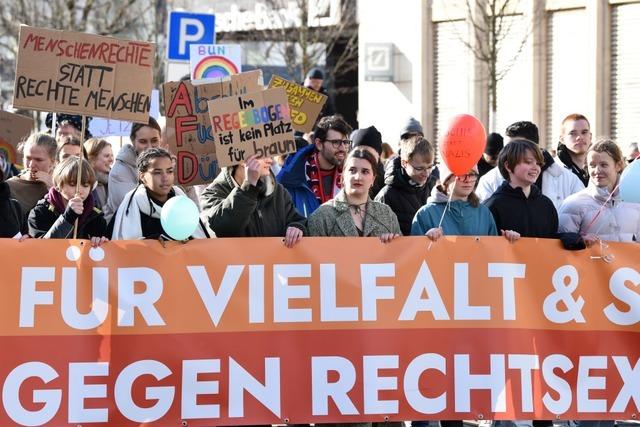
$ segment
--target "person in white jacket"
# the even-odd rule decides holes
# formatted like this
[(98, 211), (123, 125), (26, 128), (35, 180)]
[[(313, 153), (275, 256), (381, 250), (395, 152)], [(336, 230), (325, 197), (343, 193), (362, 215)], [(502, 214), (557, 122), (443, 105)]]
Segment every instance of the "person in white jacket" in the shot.
[(559, 232), (573, 232), (581, 234), (588, 247), (599, 240), (606, 241), (631, 242), (640, 240), (640, 203), (623, 202), (620, 198), (618, 188), (621, 173), (625, 165), (624, 158), (619, 147), (612, 140), (602, 140), (591, 146), (587, 154), (587, 162), (590, 179), (587, 188), (567, 198), (559, 209)]
[[(543, 195), (550, 198), (557, 210), (568, 196), (584, 189), (584, 185), (580, 181), (571, 171), (555, 161), (549, 152), (542, 150), (544, 159), (544, 164), (537, 184), (541, 182), (540, 189)], [(497, 167), (482, 176), (475, 192), (482, 203), (486, 200), (503, 184), (504, 180)], [(522, 138), (527, 139), (539, 145), (539, 134), (537, 126), (534, 123), (526, 121), (521, 121), (514, 123), (507, 128), (505, 134), (508, 139), (506, 143), (515, 138)]]

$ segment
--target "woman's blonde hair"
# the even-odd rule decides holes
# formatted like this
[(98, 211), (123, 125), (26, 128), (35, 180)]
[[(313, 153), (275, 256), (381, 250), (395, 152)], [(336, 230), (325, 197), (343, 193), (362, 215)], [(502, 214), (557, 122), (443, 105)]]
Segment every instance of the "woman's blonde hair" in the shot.
[(106, 147), (112, 144), (104, 139), (100, 138), (94, 138), (87, 139), (84, 143), (84, 147), (86, 151), (89, 160), (95, 160), (102, 150)]
[(609, 139), (600, 139), (588, 149), (587, 154), (590, 152), (606, 153), (613, 159), (615, 164), (620, 164), (623, 170), (625, 166), (624, 158), (623, 154), (619, 146), (613, 141)]

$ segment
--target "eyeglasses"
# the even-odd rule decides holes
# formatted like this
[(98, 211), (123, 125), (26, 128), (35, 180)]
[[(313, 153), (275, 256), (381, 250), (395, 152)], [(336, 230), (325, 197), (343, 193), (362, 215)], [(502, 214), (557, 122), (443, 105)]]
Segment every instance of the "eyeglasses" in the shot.
[(432, 170), (436, 165), (438, 163), (435, 163), (435, 162), (427, 166), (416, 167), (409, 162), (407, 160), (406, 164), (410, 166), (415, 172), (419, 173), (428, 172)]
[(325, 138), (325, 142), (328, 142), (332, 144), (333, 148), (337, 149), (342, 145), (344, 145), (348, 149), (351, 145), (352, 141), (347, 139), (342, 140), (340, 139), (334, 139), (330, 140)]
[(474, 172), (472, 173), (470, 173), (463, 175), (458, 176), (459, 180), (463, 182), (472, 182), (478, 180), (479, 176), (479, 174)]

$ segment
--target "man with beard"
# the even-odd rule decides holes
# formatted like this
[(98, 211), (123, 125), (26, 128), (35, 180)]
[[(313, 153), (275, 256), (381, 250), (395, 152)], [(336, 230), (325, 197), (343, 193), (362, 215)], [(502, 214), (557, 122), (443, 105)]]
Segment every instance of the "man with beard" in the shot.
[(589, 175), (587, 169), (587, 152), (591, 144), (592, 135), (588, 119), (583, 114), (571, 114), (562, 120), (560, 139), (557, 150), (557, 157), (559, 161), (579, 178), (585, 187), (589, 184)]
[(350, 127), (340, 116), (330, 116), (322, 118), (318, 123), (314, 135), (314, 142), (288, 157), (277, 177), (277, 181), (289, 191), (296, 209), (303, 215), (307, 217), (323, 203), (333, 198), (340, 190), (342, 186), (342, 166), (350, 147), (351, 141), (347, 138), (351, 131)]

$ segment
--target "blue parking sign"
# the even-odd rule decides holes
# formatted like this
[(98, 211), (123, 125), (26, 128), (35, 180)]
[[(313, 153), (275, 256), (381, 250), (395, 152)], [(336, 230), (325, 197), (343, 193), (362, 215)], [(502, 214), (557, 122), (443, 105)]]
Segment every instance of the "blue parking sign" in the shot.
[(190, 49), (190, 44), (215, 44), (215, 15), (211, 14), (202, 14), (183, 12), (171, 11), (169, 18), (168, 41), (167, 58), (170, 60), (185, 61), (189, 61)]

